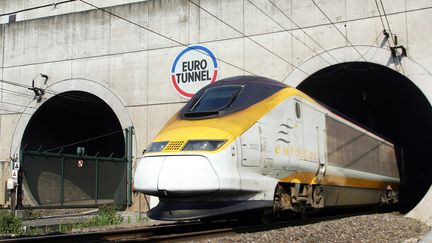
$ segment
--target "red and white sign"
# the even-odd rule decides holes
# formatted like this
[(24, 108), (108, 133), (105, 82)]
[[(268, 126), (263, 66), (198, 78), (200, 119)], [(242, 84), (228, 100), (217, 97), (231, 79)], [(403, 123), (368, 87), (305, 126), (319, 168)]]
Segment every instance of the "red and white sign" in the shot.
[(17, 179), (18, 177), (18, 170), (13, 169), (12, 172), (12, 176), (11, 174), (12, 179)]
[(208, 48), (198, 45), (192, 46), (185, 49), (177, 55), (172, 65), (171, 72), (171, 82), (177, 93), (187, 99), (189, 99), (202, 88), (207, 85), (216, 81), (218, 73), (218, 65), (217, 60), (212, 52)]

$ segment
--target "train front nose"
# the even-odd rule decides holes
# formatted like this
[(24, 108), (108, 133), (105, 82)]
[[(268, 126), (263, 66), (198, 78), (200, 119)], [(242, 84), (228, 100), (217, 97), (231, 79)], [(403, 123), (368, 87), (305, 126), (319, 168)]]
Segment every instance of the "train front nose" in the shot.
[(210, 162), (205, 156), (185, 155), (183, 156), (165, 156), (147, 157), (143, 158), (139, 165), (135, 174), (135, 189), (142, 192), (154, 195), (190, 195), (215, 192), (219, 190), (219, 180), (218, 176), (212, 167)]

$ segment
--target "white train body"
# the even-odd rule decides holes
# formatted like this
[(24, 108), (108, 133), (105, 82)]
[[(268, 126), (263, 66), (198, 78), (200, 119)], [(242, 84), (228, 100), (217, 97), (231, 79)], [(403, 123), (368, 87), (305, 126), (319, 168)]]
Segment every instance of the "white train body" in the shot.
[[(211, 217), (254, 209), (272, 209), (276, 211), (288, 210), (299, 212), (314, 208), (396, 202), (399, 179), (394, 149), (392, 144), (334, 114), (299, 91), (272, 80), (259, 77), (243, 76), (220, 81), (203, 89), (177, 114), (168, 123), (155, 139), (148, 151), (138, 164), (134, 178), (134, 190), (159, 197), (159, 205), (147, 213), (154, 219), (173, 220)], [(209, 110), (197, 111), (204, 99), (217, 98), (226, 92), (218, 99), (230, 100), (224, 105), (222, 101), (217, 111)], [(263, 96), (259, 88), (274, 89)], [(212, 99), (208, 106), (213, 107), (216, 102)], [(253, 92), (257, 95), (256, 101), (252, 101)]]

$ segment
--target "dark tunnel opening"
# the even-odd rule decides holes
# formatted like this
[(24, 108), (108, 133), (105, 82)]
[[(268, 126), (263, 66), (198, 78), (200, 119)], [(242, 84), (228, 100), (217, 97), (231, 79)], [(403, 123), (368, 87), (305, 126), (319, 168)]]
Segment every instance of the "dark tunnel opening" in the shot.
[[(73, 207), (92, 206), (107, 203), (114, 203), (124, 205), (126, 201), (126, 173), (125, 140), (120, 122), (112, 109), (101, 99), (87, 92), (75, 91), (69, 91), (55, 96), (46, 101), (35, 113), (30, 120), (25, 130), (21, 144), (22, 158), (23, 183), (28, 189), (32, 199), (38, 207)], [(27, 195), (20, 186), (17, 202), (22, 202), (20, 195)], [(77, 153), (77, 147), (84, 147), (84, 153)]]
[(401, 212), (410, 211), (423, 197), (432, 183), (432, 164), (427, 154), (432, 134), (432, 107), (422, 92), (406, 77), (389, 68), (376, 64), (361, 62), (352, 62), (350, 63), (343, 63), (328, 67), (315, 73), (302, 82), (297, 88), (324, 104), (394, 143), (397, 148), (401, 184), (399, 198)]
[(50, 99), (38, 109), (31, 119), (25, 131), (22, 141), (22, 148), (33, 151), (38, 150), (42, 152), (59, 152), (62, 148), (62, 153), (73, 154), (77, 154), (76, 147), (84, 147), (86, 155), (92, 156), (97, 154), (106, 157), (110, 156), (119, 158), (125, 156), (125, 143), (121, 124), (112, 109), (101, 99), (87, 92), (75, 91), (69, 91), (56, 96)]

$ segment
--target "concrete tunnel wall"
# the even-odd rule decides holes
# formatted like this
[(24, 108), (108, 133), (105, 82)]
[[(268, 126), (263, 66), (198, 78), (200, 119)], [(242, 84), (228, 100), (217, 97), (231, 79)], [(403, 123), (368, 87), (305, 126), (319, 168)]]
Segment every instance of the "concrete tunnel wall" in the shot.
[[(408, 78), (424, 95), (430, 103), (432, 99), (431, 90), (432, 50), (429, 46), (432, 25), (424, 24), (424, 19), (432, 19), (431, 3), (412, 0), (383, 1), (392, 32), (398, 36), (399, 45), (403, 45), (408, 51), (408, 57), (401, 58), (401, 65), (391, 57), (387, 41), (382, 32), (382, 21), (374, 0), (362, 1), (338, 0), (317, 2), (335, 24), (345, 34), (346, 40), (311, 1), (275, 1), (279, 8), (304, 29), (299, 29), (274, 7), (265, 1), (253, 1), (255, 5), (248, 1), (200, 1), (200, 6), (227, 22), (230, 27), (186, 0), (112, 1), (94, 0), (93, 3), (117, 14), (186, 44), (201, 44), (211, 49), (218, 58), (231, 64), (219, 62), (219, 79), (231, 76), (252, 73), (282, 81), (294, 86), (300, 85), (303, 80), (325, 68), (341, 63), (356, 62), (369, 62), (389, 68)], [(64, 92), (78, 90), (91, 93), (104, 100), (116, 114), (123, 128), (134, 124), (136, 131), (134, 154), (136, 159), (162, 126), (187, 100), (175, 92), (170, 83), (170, 68), (176, 56), (184, 47), (109, 15), (77, 2), (28, 12), (17, 13), (16, 22), (10, 24), (8, 16), (3, 16), (0, 21), (3, 25), (0, 31), (1, 78), (29, 86), (37, 73), (44, 73), (50, 77), (46, 84), (35, 84), (54, 92)], [(25, 88), (1, 83), (1, 89), (7, 89), (24, 94), (20, 96), (3, 92), (0, 97), (2, 108), (18, 112), (0, 116), (0, 134), (1, 186), (10, 175), (10, 157), (14, 157), (19, 149), (23, 132), (31, 116), (53, 94), (47, 93), (40, 104), (32, 99), (33, 93)], [(3, 13), (53, 1), (2, 0), (0, 6)], [(430, 200), (427, 195), (415, 210), (425, 214), (424, 208)], [(0, 186), (0, 205), (5, 203), (4, 188)], [(21, 106), (7, 105), (12, 102)], [(275, 23), (270, 16), (280, 24)]]

